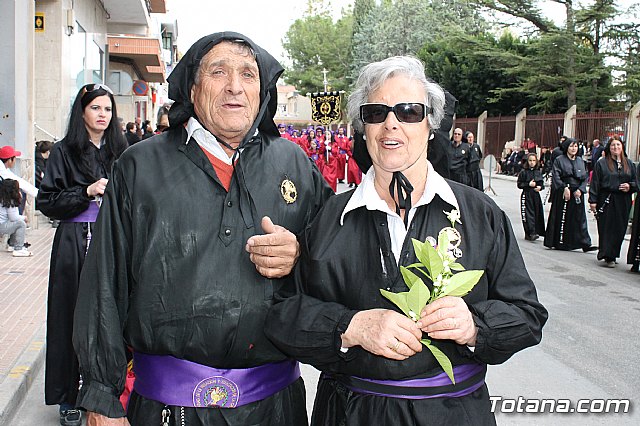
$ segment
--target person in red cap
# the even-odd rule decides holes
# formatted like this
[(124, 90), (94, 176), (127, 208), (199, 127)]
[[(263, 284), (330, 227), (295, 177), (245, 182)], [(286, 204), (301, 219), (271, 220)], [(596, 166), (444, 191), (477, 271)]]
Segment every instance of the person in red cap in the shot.
[(38, 189), (32, 184), (14, 173), (10, 169), (14, 167), (16, 162), (16, 158), (21, 156), (21, 152), (16, 150), (10, 145), (0, 147), (0, 178), (17, 180), (19, 183), (20, 190), (29, 195), (35, 198), (38, 193)]

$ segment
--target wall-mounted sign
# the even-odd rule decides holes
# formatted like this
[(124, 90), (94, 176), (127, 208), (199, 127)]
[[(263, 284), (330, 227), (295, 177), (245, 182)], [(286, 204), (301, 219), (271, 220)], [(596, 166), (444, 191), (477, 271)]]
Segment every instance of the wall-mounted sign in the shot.
[(35, 14), (34, 26), (35, 32), (44, 32), (45, 30), (45, 17), (44, 13), (38, 12), (39, 13), (35, 13)]
[(139, 96), (143, 96), (147, 95), (149, 88), (148, 84), (145, 81), (141, 80), (135, 80), (133, 84), (132, 89), (135, 95)]

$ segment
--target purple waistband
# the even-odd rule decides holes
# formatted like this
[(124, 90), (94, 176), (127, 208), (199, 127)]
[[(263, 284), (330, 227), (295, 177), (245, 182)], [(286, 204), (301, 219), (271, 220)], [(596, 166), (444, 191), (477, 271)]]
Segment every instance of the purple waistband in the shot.
[(134, 390), (143, 397), (174, 406), (232, 408), (264, 399), (282, 390), (297, 380), (301, 376), (298, 362), (290, 360), (244, 369), (217, 369), (170, 356), (135, 353), (133, 362), (135, 377)]
[(88, 208), (83, 212), (76, 216), (72, 218), (63, 220), (63, 222), (95, 222), (99, 212), (99, 206), (95, 201), (91, 201)]
[(398, 380), (379, 380), (355, 377), (341, 376), (331, 377), (342, 383), (354, 392), (372, 395), (408, 399), (425, 399), (445, 397), (460, 397), (472, 393), (483, 385), (486, 371), (486, 365), (478, 364), (465, 364), (452, 367), (456, 382), (455, 386), (444, 372), (432, 377), (420, 379)]

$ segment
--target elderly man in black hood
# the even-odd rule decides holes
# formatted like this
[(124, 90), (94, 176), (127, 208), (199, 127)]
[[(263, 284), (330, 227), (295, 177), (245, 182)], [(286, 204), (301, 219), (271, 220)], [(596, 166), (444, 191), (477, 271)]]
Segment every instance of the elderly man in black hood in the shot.
[(88, 425), (128, 424), (119, 397), (124, 388), (128, 350), (132, 353), (136, 382), (125, 413), (131, 425), (166, 424), (211, 425), (306, 425), (305, 392), (297, 363), (278, 350), (265, 336), (262, 325), (275, 293), (293, 267), (299, 252), (297, 238), (331, 192), (318, 170), (296, 145), (282, 143), (273, 119), (277, 104), (275, 84), (283, 69), (273, 57), (240, 33), (224, 32), (204, 37), (192, 46), (169, 77), (169, 95), (175, 102), (170, 109), (170, 129), (127, 150), (115, 165), (82, 274), (75, 318), (74, 339), (83, 379), (77, 405), (89, 410)]

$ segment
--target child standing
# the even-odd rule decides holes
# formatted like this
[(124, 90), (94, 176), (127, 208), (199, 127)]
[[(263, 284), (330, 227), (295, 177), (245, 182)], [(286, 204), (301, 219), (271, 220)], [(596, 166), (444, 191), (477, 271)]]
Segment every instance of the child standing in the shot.
[(28, 257), (34, 255), (25, 246), (26, 216), (19, 214), (18, 207), (22, 200), (22, 195), (20, 191), (19, 182), (12, 179), (5, 179), (0, 182), (0, 234), (5, 234), (9, 235), (7, 251), (11, 251), (14, 257)]
[(539, 236), (545, 234), (544, 216), (540, 192), (544, 187), (544, 182), (538, 159), (535, 153), (530, 153), (527, 157), (524, 167), (518, 175), (517, 186), (522, 189), (521, 202), (521, 214), (526, 240), (533, 241), (537, 240)]

